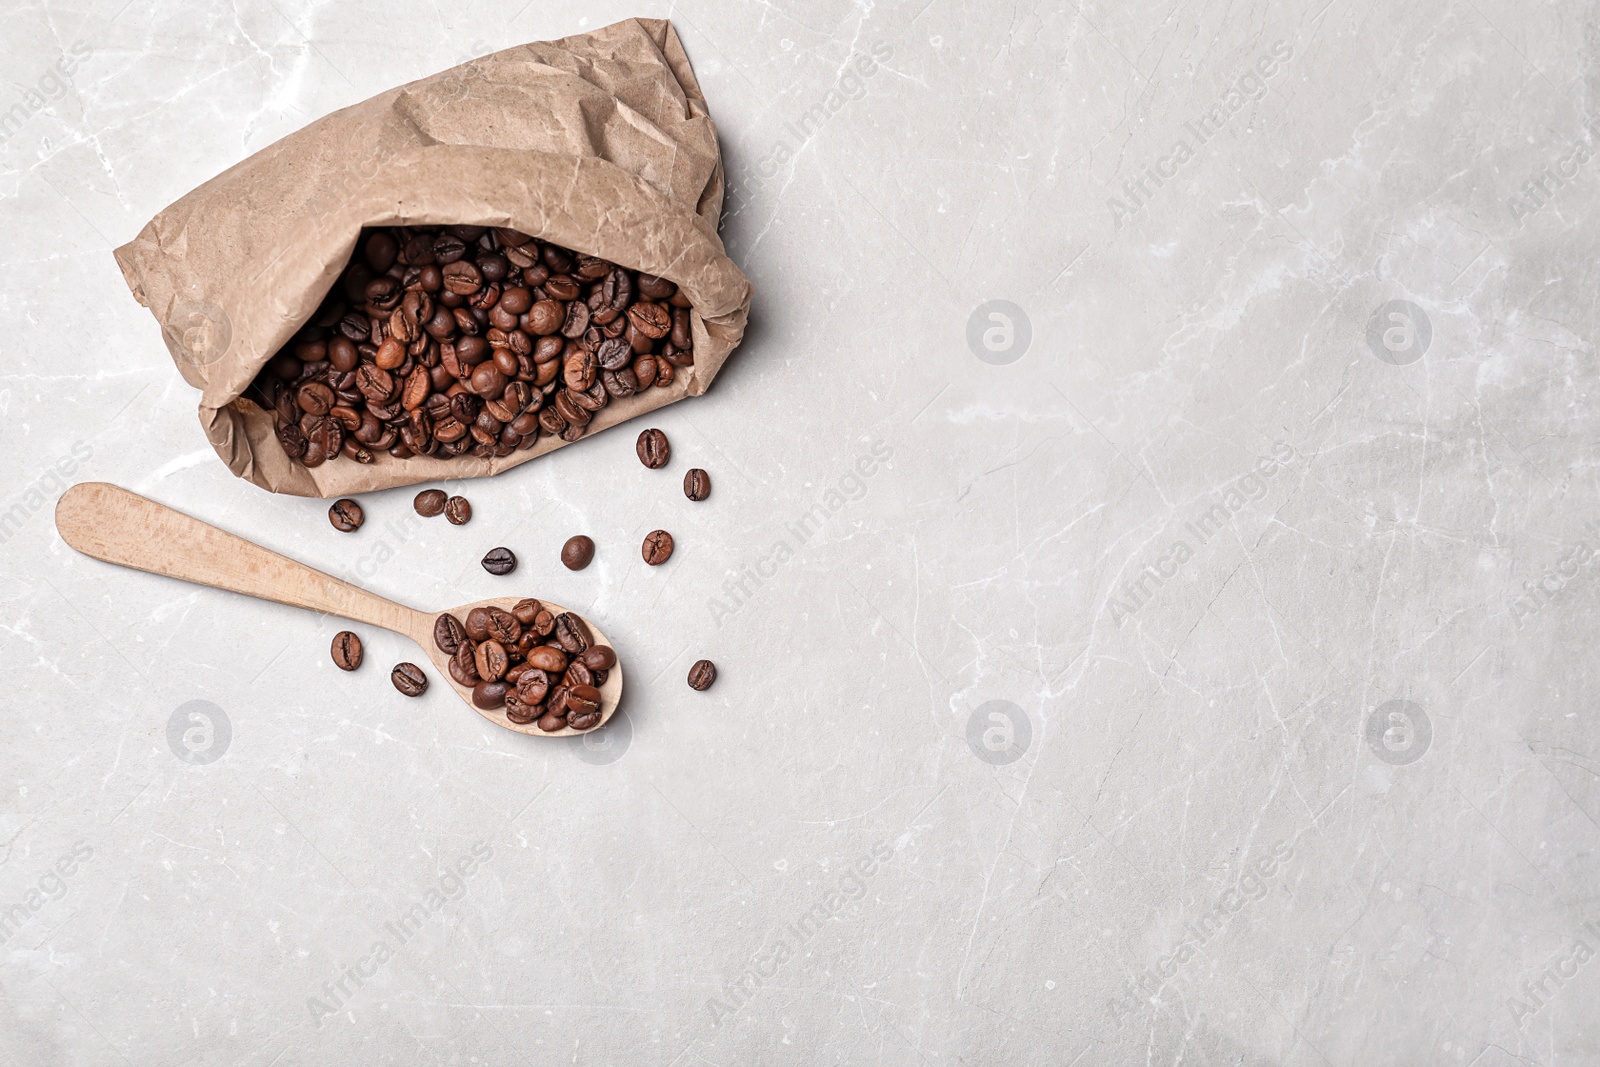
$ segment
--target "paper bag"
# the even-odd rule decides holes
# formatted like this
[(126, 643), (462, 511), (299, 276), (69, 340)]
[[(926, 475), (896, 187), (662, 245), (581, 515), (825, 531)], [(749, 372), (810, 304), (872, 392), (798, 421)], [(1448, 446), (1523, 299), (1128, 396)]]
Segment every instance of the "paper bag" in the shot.
[(400, 87), (322, 118), (241, 162), (165, 209), (115, 255), (136, 298), (153, 311), (182, 376), (201, 390), (199, 417), (212, 445), (234, 473), (276, 493), (330, 497), (426, 481), (492, 475), (564, 445), (556, 436), (504, 457), (379, 457), (370, 465), (343, 458), (309, 470), (283, 452), (268, 413), (242, 395), (260, 369), (311, 317), (348, 262), (363, 226), (462, 224), (512, 228), (572, 250), (672, 280), (692, 303), (693, 365), (680, 370), (672, 385), (614, 400), (594, 415), (590, 434), (706, 389), (743, 334), (753, 289), (717, 237), (725, 180), (714, 126), (683, 47), (665, 20), (633, 19), (576, 37), (510, 48)]

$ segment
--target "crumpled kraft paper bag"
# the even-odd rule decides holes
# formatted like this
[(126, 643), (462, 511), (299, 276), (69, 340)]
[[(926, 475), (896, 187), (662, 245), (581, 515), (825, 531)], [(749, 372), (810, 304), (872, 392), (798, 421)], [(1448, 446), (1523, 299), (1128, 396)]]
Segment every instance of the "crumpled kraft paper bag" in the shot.
[(717, 232), (725, 181), (714, 125), (680, 40), (667, 20), (634, 19), (554, 42), (530, 44), (491, 54), (328, 115), (250, 157), (167, 207), (115, 254), (135, 297), (154, 312), (181, 374), (202, 391), (198, 415), (211, 443), (234, 473), (276, 493), (331, 497), (419, 482), (497, 474), (566, 444), (553, 436), (504, 458), (381, 457), (369, 466), (342, 458), (308, 470), (281, 451), (269, 415), (241, 395), (264, 363), (311, 317), (351, 256), (362, 226), (464, 224), (507, 227), (676, 282), (691, 301), (695, 364), (679, 370), (673, 384), (608, 403), (590, 422), (590, 434), (706, 389), (744, 333), (753, 287), (726, 254)]

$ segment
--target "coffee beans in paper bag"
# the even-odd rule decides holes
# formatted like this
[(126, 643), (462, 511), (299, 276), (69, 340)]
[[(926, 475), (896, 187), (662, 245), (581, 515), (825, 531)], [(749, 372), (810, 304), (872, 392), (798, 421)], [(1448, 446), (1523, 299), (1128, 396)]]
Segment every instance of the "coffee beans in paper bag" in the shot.
[[(424, 481), (492, 475), (576, 440), (706, 389), (743, 336), (753, 289), (717, 237), (725, 179), (714, 124), (679, 37), (665, 20), (631, 19), (587, 34), (496, 52), (335, 112), (251, 156), (167, 207), (115, 254), (135, 297), (152, 311), (182, 376), (201, 391), (199, 415), (211, 443), (234, 473), (274, 492), (329, 498)], [(452, 229), (471, 238), (458, 261), (530, 236), (520, 258), (548, 246), (571, 253), (571, 272), (556, 271), (529, 295), (576, 304), (605, 280), (585, 276), (603, 260), (674, 295), (625, 322), (622, 337), (638, 341), (670, 322), (673, 328), (655, 343), (661, 379), (629, 388), (574, 390), (588, 366), (580, 353), (609, 341), (596, 327), (575, 331), (576, 311), (557, 330), (578, 380), (556, 375), (547, 406), (588, 418), (564, 420), (564, 433), (533, 432), (508, 452), (499, 442), (450, 455), (367, 450), (330, 415), (356, 388), (313, 389), (298, 410), (271, 411), (258, 383), (274, 376), (263, 369), (280, 353), (316, 354), (310, 338), (356, 334), (359, 364), (374, 367), (378, 348), (399, 355), (380, 310), (406, 293), (403, 263), (390, 266), (398, 287), (382, 283), (351, 293), (347, 271), (373, 233)], [(431, 408), (405, 409), (398, 389), (353, 416), (378, 415), (419, 442)], [(466, 332), (495, 312), (476, 305), (500, 298), (480, 276), (478, 289), (452, 309), (448, 286), (433, 293)], [(339, 443), (345, 457), (311, 466), (291, 453), (305, 436), (294, 421), (308, 418), (320, 451)], [(456, 387), (439, 367), (439, 352), (414, 339), (406, 361), (434, 365), (433, 389), (470, 391), (470, 376)], [(341, 301), (351, 301), (377, 336), (361, 337), (355, 321), (322, 322)], [(495, 350), (514, 381), (517, 353)], [(528, 407), (538, 410), (540, 387), (529, 381)], [(296, 357), (304, 380), (321, 368)], [(416, 393), (429, 375), (410, 375)]]

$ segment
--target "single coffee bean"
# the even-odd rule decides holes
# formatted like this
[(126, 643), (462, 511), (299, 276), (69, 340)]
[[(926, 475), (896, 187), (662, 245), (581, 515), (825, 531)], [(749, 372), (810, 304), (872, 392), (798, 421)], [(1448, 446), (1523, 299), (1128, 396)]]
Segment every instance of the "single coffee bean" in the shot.
[(538, 727), (542, 732), (552, 733), (566, 728), (567, 721), (564, 715), (559, 715), (553, 712), (546, 712), (537, 722)]
[(667, 464), (670, 458), (670, 446), (665, 434), (658, 429), (651, 428), (642, 431), (637, 440), (636, 449), (640, 461), (649, 469), (659, 469)]
[(693, 468), (685, 476), (683, 486), (686, 497), (692, 501), (702, 501), (708, 498), (711, 490), (711, 484), (707, 472), (702, 469)]
[(528, 705), (520, 701), (513, 690), (507, 692), (505, 696), (506, 718), (512, 723), (518, 725), (527, 725), (534, 722), (536, 715), (544, 710), (535, 705)]
[(478, 676), (487, 681), (500, 681), (509, 667), (509, 661), (505, 647), (495, 640), (491, 639), (479, 643), (474, 652), (474, 661)]
[(488, 612), (489, 617), (486, 626), (486, 633), (488, 638), (498, 641), (509, 650), (515, 647), (523, 634), (522, 624), (513, 614), (496, 607), (489, 607)]
[(490, 620), (490, 609), (485, 607), (475, 607), (466, 614), (464, 628), (467, 636), (474, 642), (482, 641), (488, 639), (488, 624)]
[(580, 657), (582, 661), (591, 671), (608, 670), (616, 664), (616, 656), (614, 650), (608, 646), (602, 645), (594, 645), (585, 651)]
[(414, 507), (417, 513), (424, 517), (432, 517), (440, 515), (444, 512), (447, 500), (447, 495), (443, 490), (431, 489), (418, 493), (414, 500)]
[(472, 698), (474, 705), (480, 709), (489, 710), (500, 707), (504, 704), (508, 688), (504, 682), (496, 681), (482, 681), (473, 687)]
[(576, 731), (587, 731), (598, 725), (601, 719), (601, 712), (596, 710), (583, 714), (568, 710), (567, 724)]
[(663, 530), (655, 530), (647, 535), (642, 546), (642, 555), (645, 562), (652, 566), (658, 566), (667, 561), (674, 549), (674, 541), (671, 535)]
[(563, 684), (552, 689), (547, 699), (547, 712), (561, 716), (565, 719), (567, 707), (568, 688)]
[(482, 679), (477, 673), (474, 658), (474, 647), (470, 641), (463, 641), (451, 658), (448, 667), (452, 679), (458, 684), (468, 689), (478, 684)]
[(593, 559), (595, 548), (593, 540), (587, 536), (577, 535), (568, 539), (561, 550), (561, 561), (569, 569), (575, 571), (585, 569)]
[(407, 662), (402, 662), (394, 667), (391, 673), (391, 680), (396, 689), (408, 697), (416, 697), (422, 695), (428, 687), (428, 679), (421, 669), (414, 664)]
[(332, 660), (338, 668), (345, 671), (354, 671), (360, 667), (363, 659), (363, 645), (358, 635), (349, 631), (341, 631), (334, 636), (331, 647)]
[(576, 714), (582, 715), (599, 710), (601, 703), (601, 695), (597, 689), (590, 685), (580, 683), (569, 687), (567, 691), (567, 706), (569, 715)]
[(329, 518), (334, 528), (342, 532), (353, 532), (364, 523), (364, 513), (360, 505), (352, 499), (343, 498), (336, 501), (329, 509)]
[(570, 663), (563, 677), (563, 682), (570, 687), (578, 685), (594, 685), (593, 673), (582, 661), (581, 656)]
[(552, 675), (558, 676), (564, 673), (568, 663), (568, 656), (560, 649), (544, 645), (539, 645), (528, 651), (526, 658), (527, 663), (531, 666)]
[(692, 666), (688, 675), (688, 683), (690, 687), (698, 691), (703, 691), (709, 688), (715, 681), (717, 677), (717, 669), (711, 661), (706, 659), (701, 659)]
[(472, 511), (470, 503), (463, 497), (454, 496), (447, 499), (444, 509), (444, 514), (450, 523), (456, 525), (464, 525), (471, 519)]
[(562, 648), (570, 655), (576, 655), (585, 651), (592, 642), (592, 636), (587, 626), (581, 617), (568, 613), (562, 613), (555, 618), (554, 637)]
[(445, 613), (437, 616), (434, 627), (434, 639), (437, 647), (448, 655), (454, 655), (461, 644), (467, 637), (461, 622), (453, 614)]
[(517, 603), (510, 612), (524, 627), (531, 626), (535, 620), (542, 607), (537, 599), (525, 598)]
[(518, 688), (521, 699), (530, 706), (542, 704), (549, 692), (550, 678), (549, 673), (527, 664), (527, 668), (518, 679)]
[(481, 562), (484, 569), (492, 575), (501, 576), (512, 573), (516, 569), (517, 563), (516, 555), (509, 549), (504, 547), (497, 547), (490, 550), (483, 558)]

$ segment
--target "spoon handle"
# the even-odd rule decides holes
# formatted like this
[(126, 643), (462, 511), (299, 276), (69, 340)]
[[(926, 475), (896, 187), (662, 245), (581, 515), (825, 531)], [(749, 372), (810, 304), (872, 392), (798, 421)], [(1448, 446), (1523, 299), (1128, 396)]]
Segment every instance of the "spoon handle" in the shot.
[(421, 613), (371, 593), (115, 485), (89, 481), (70, 487), (56, 505), (56, 526), (63, 539), (76, 550), (97, 559), (140, 570), (387, 628), (409, 637), (424, 629)]

